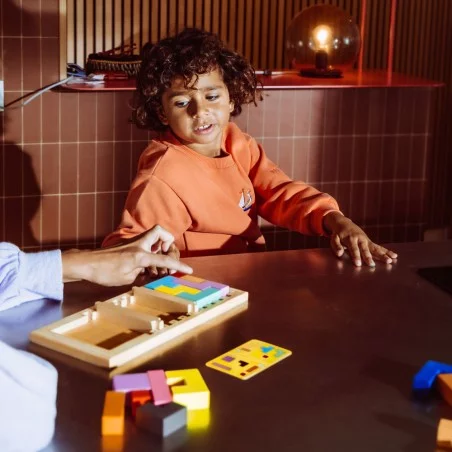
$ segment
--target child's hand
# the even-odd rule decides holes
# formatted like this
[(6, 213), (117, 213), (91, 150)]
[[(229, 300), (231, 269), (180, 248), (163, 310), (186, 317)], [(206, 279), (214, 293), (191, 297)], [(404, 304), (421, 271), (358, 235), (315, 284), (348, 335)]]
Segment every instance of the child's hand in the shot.
[(392, 263), (397, 257), (396, 253), (372, 242), (363, 230), (349, 219), (338, 212), (330, 212), (324, 218), (324, 226), (327, 231), (331, 233), (330, 244), (333, 251), (339, 258), (343, 255), (346, 248), (355, 266), (362, 266), (362, 259), (366, 265), (375, 266), (374, 259), (387, 263)]

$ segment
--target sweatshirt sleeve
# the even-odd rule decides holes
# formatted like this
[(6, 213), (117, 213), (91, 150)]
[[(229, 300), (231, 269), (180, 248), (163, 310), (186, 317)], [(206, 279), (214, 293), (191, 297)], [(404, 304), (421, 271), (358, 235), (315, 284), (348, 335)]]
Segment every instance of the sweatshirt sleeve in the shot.
[(268, 221), (276, 225), (308, 235), (328, 235), (323, 227), (323, 219), (326, 214), (332, 211), (339, 211), (339, 206), (334, 198), (301, 181), (293, 181), (274, 163), (267, 157), (261, 146), (252, 138), (249, 143), (251, 154), (251, 164), (249, 176), (253, 184), (256, 193), (258, 209), (258, 214)]
[(0, 428), (0, 442), (2, 450), (11, 451), (15, 450), (32, 451), (41, 450), (51, 441), (54, 431), (56, 413), (57, 371), (50, 363), (28, 352), (16, 350), (0, 341)]
[(0, 311), (16, 306), (25, 302), (45, 298), (58, 300), (62, 300), (63, 296), (63, 285), (61, 251), (57, 250), (34, 253), (24, 253), (11, 243), (0, 242)]
[(183, 202), (170, 186), (156, 176), (143, 170), (137, 177), (133, 183), (127, 198), (125, 208), (123, 212), (121, 222), (117, 230), (107, 236), (103, 242), (102, 246), (108, 246), (116, 244), (140, 234), (148, 230), (157, 225), (161, 226), (173, 234), (176, 239), (180, 238), (183, 234), (191, 225), (191, 218)]

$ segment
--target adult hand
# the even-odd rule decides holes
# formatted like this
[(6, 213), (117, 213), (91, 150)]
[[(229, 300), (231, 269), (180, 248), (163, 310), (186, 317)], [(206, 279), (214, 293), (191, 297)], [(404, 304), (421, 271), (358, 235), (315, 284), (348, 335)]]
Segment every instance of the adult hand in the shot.
[(107, 286), (115, 286), (131, 284), (142, 271), (149, 267), (163, 268), (175, 271), (192, 274), (192, 268), (176, 259), (173, 242), (174, 236), (158, 225), (148, 231), (118, 246), (93, 250), (70, 250), (62, 253), (63, 269), (63, 281), (82, 279)]
[(346, 249), (355, 266), (362, 266), (362, 261), (369, 266), (375, 266), (374, 259), (381, 261), (388, 264), (393, 262), (398, 257), (396, 253), (372, 242), (365, 232), (351, 220), (343, 215), (339, 212), (330, 212), (324, 218), (324, 228), (331, 234), (330, 241), (330, 245), (333, 252), (336, 256), (341, 257)]
[[(168, 267), (158, 267), (154, 265), (154, 266), (149, 267), (149, 273), (153, 276), (159, 276), (161, 277), (166, 275), (175, 273), (176, 270), (172, 269)], [(165, 254), (170, 257), (178, 261), (179, 261), (180, 257), (180, 252), (178, 248), (172, 243), (169, 247)], [(159, 250), (160, 253), (164, 252), (163, 250)]]

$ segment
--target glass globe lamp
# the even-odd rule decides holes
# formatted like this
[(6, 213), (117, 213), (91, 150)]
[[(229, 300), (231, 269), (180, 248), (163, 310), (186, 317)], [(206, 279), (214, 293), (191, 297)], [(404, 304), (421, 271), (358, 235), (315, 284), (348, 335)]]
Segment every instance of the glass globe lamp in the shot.
[(300, 71), (301, 75), (313, 77), (341, 77), (343, 72), (352, 68), (360, 50), (360, 34), (357, 26), (349, 15), (339, 8), (328, 5), (316, 5), (305, 9), (295, 16), (291, 22), (286, 32), (286, 53), (291, 67)]

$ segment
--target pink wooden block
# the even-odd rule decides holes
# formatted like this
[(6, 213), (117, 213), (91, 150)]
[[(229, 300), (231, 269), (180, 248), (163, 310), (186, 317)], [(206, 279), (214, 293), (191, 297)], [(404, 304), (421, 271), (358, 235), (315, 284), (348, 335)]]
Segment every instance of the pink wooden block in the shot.
[(172, 396), (171, 392), (167, 383), (165, 374), (163, 370), (153, 370), (147, 372), (148, 378), (150, 383), (152, 394), (152, 398), (155, 405), (160, 405), (172, 402)]

